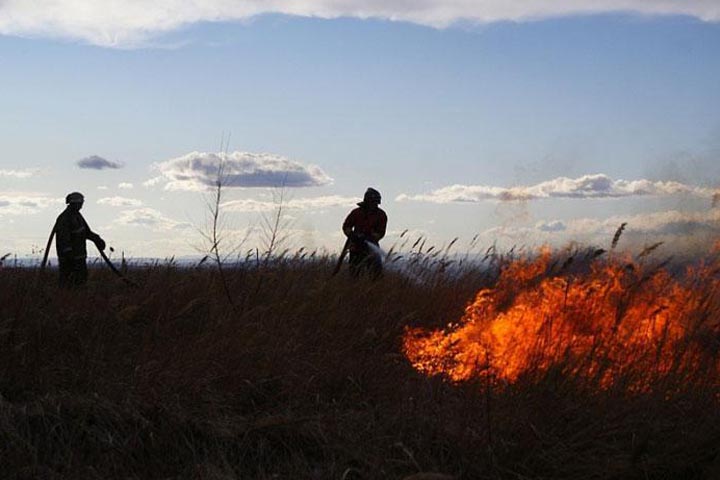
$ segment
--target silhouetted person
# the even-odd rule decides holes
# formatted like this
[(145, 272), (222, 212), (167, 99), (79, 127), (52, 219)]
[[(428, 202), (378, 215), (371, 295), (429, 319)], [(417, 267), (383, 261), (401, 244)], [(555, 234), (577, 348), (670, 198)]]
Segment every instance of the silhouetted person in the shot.
[(342, 227), (344, 233), (350, 240), (349, 252), (350, 258), (350, 271), (353, 276), (357, 276), (363, 270), (367, 269), (374, 278), (382, 274), (382, 261), (379, 251), (379, 241), (385, 236), (387, 223), (387, 215), (379, 206), (381, 202), (381, 194), (373, 188), (368, 188), (364, 195), (363, 202), (357, 203), (358, 207), (352, 210), (346, 218)]
[(86, 240), (94, 242), (98, 249), (104, 250), (106, 245), (102, 238), (91, 230), (80, 211), (84, 203), (84, 196), (78, 192), (74, 192), (67, 195), (66, 200), (67, 207), (57, 218), (54, 229), (56, 234), (56, 246), (59, 263), (59, 284), (63, 287), (70, 287), (84, 285), (87, 281), (88, 272), (86, 262), (87, 255)]

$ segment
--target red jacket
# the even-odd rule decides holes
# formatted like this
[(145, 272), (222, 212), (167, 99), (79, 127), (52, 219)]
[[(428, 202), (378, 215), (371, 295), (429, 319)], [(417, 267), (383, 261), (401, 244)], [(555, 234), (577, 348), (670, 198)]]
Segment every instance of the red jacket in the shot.
[[(376, 244), (385, 236), (387, 223), (387, 215), (382, 209), (378, 208), (373, 209), (360, 206), (351, 211), (343, 223), (343, 231), (348, 238), (351, 233), (355, 233), (362, 234), (369, 241)], [(351, 243), (350, 250), (355, 250), (363, 247)]]

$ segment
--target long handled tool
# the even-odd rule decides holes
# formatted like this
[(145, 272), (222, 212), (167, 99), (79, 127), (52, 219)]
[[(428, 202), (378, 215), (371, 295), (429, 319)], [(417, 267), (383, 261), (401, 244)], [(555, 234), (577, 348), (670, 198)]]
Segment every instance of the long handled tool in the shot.
[(56, 233), (56, 226), (54, 226), (51, 232), (44, 252), (44, 256), (41, 265), (41, 270), (45, 270), (44, 269), (47, 263), (49, 253), (52, 243), (53, 240)]
[(349, 250), (351, 243), (351, 239), (347, 238), (344, 245), (335, 267), (332, 273), (332, 276), (336, 275), (340, 270)]
[[(138, 287), (138, 285), (123, 275), (115, 266), (107, 256), (104, 251), (98, 248), (98, 252), (105, 263), (111, 270), (114, 273), (124, 281), (125, 283), (134, 287)], [(54, 238), (56, 233), (56, 227), (54, 226), (49, 236), (44, 255), (41, 265), (41, 270), (44, 270), (47, 264), (50, 249)]]
[(104, 251), (98, 248), (100, 255), (108, 267), (119, 277), (127, 284), (134, 287), (138, 288), (138, 285), (130, 280), (119, 271), (107, 256)]

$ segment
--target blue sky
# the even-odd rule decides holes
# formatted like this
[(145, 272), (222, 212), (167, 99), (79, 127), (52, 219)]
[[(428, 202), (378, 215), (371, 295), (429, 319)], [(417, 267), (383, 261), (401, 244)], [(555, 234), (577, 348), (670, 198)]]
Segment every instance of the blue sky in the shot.
[[(393, 236), (406, 228), (439, 244), (458, 236), (466, 240), (479, 233), (485, 243), (605, 242), (620, 220), (630, 221), (629, 232), (639, 243), (656, 239), (694, 242), (717, 234), (719, 214), (710, 207), (720, 170), (720, 11), (702, 0), (684, 16), (608, 11), (579, 15), (559, 11), (540, 18), (476, 21), (477, 11), (450, 20), (397, 10), (412, 21), (391, 21), (381, 18), (314, 18), (275, 13), (209, 22), (186, 19), (180, 27), (144, 27), (140, 35), (129, 25), (97, 22), (91, 31), (71, 13), (54, 23), (25, 10), (0, 15), (0, 134), (0, 221), (3, 225), (3, 249), (23, 255), (44, 242), (67, 192), (80, 189), (87, 196), (85, 215), (92, 226), (115, 246), (137, 256), (195, 253), (205, 212), (200, 171), (188, 170), (191, 158), (201, 159), (210, 168), (224, 136), (239, 168), (255, 168), (254, 179), (273, 169), (294, 168), (314, 187), (288, 185), (294, 245), (338, 249), (342, 219), (368, 185), (381, 189)], [(271, 182), (251, 187), (244, 172), (227, 190), (229, 227), (240, 238), (272, 204)], [(80, 169), (76, 161), (95, 155), (122, 165), (115, 169)], [(189, 173), (194, 180), (178, 189), (176, 179)], [(111, 45), (102, 38), (122, 38)], [(251, 234), (248, 247), (259, 241)]]

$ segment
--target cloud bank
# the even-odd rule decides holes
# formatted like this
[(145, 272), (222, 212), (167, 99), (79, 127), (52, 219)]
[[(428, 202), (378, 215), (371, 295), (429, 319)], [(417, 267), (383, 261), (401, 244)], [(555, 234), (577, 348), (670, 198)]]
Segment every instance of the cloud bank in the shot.
[(417, 0), (413, 1), (401, 0), (236, 0), (167, 0), (152, 2), (141, 0), (34, 0), (6, 0), (0, 3), (0, 34), (10, 35), (67, 38), (110, 47), (131, 47), (141, 45), (157, 36), (194, 23), (244, 20), (263, 14), (271, 13), (330, 19), (341, 17), (403, 21), (440, 28), (446, 27), (458, 21), (485, 23), (500, 21), (523, 21), (571, 15), (582, 15), (613, 12), (629, 12), (648, 15), (687, 15), (706, 21), (720, 21), (720, 4), (715, 0)]
[(489, 200), (508, 201), (521, 201), (558, 198), (573, 199), (604, 198), (619, 198), (639, 196), (664, 196), (682, 194), (711, 197), (715, 191), (706, 188), (688, 185), (674, 181), (626, 180), (614, 180), (605, 174), (592, 174), (573, 179), (562, 177), (528, 186), (504, 187), (480, 185), (454, 185), (441, 188), (425, 194), (410, 195), (402, 194), (397, 197), (396, 201), (416, 201), (445, 204), (450, 203), (476, 203)]
[(84, 169), (102, 170), (107, 169), (120, 169), (125, 165), (121, 164), (123, 163), (111, 161), (97, 155), (93, 155), (79, 160), (76, 163), (79, 168)]
[(579, 234), (581, 233), (601, 235), (609, 238), (623, 221), (628, 223), (626, 230), (627, 235), (640, 234), (651, 237), (658, 236), (686, 236), (710, 234), (715, 235), (720, 234), (720, 210), (716, 209), (698, 212), (679, 211), (675, 210), (638, 215), (622, 216), (614, 216), (608, 219), (602, 220), (588, 218), (572, 220), (567, 225), (567, 231)]
[(7, 177), (11, 178), (24, 179), (32, 177), (37, 175), (41, 171), (37, 168), (33, 168), (31, 169), (0, 169), (0, 177)]
[(151, 208), (139, 208), (121, 212), (120, 216), (112, 223), (118, 226), (143, 227), (158, 231), (184, 230), (191, 227), (190, 223), (176, 221), (164, 215), (160, 212)]
[[(321, 210), (326, 208), (343, 207), (352, 207), (358, 202), (358, 198), (333, 195), (334, 196), (327, 196), (293, 199), (291, 199), (283, 202), (283, 208), (291, 210)], [(266, 212), (275, 210), (278, 206), (277, 202), (251, 199), (244, 199), (242, 200), (235, 200), (223, 203), (221, 206), (228, 211), (241, 212)]]
[(217, 182), (219, 166), (223, 163), (223, 185), (227, 187), (243, 187), (247, 188), (264, 187), (285, 187), (289, 188), (321, 186), (332, 183), (332, 179), (318, 167), (313, 165), (306, 165), (279, 155), (236, 151), (231, 153), (215, 153), (193, 152), (183, 156), (155, 164), (153, 168), (161, 174), (143, 183), (149, 187), (164, 184), (164, 190), (201, 191), (213, 187)]
[(6, 216), (30, 215), (39, 213), (45, 209), (54, 206), (62, 206), (64, 203), (63, 199), (51, 197), (43, 194), (18, 192), (0, 192), (0, 217)]
[(108, 197), (101, 198), (97, 200), (97, 204), (110, 206), (117, 207), (127, 207), (140, 206), (143, 204), (140, 200), (118, 196)]
[(720, 237), (720, 209), (715, 208), (703, 211), (681, 211), (675, 210), (629, 215), (617, 215), (606, 218), (577, 218), (565, 220), (542, 220), (533, 225), (500, 227), (494, 227), (482, 232), (483, 241), (492, 243), (497, 240), (504, 245), (518, 245), (535, 246), (543, 244), (551, 244), (560, 245), (572, 240), (593, 244), (598, 243), (608, 245), (620, 224), (627, 222), (627, 226), (621, 238), (621, 243), (635, 247), (644, 243), (662, 241), (671, 244), (691, 241), (698, 245), (713, 243)]

